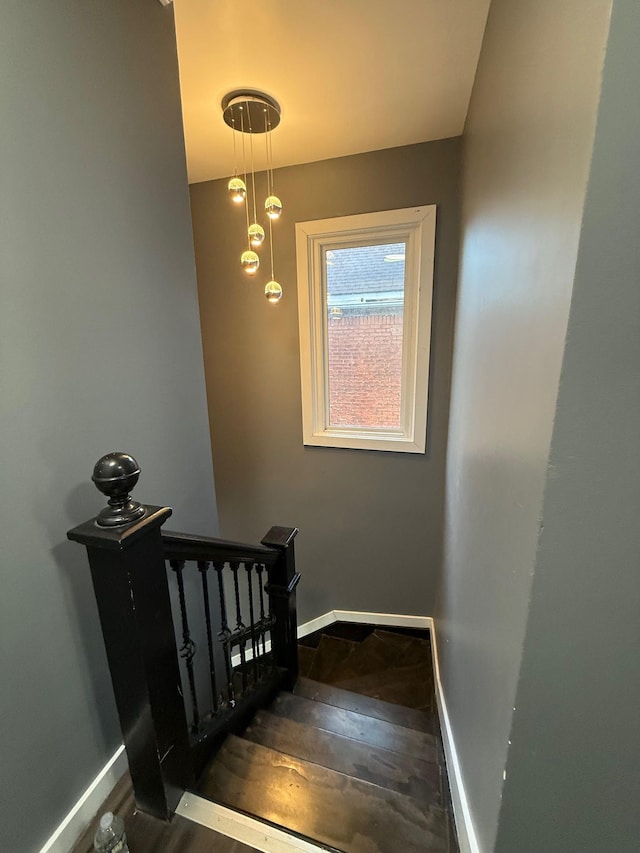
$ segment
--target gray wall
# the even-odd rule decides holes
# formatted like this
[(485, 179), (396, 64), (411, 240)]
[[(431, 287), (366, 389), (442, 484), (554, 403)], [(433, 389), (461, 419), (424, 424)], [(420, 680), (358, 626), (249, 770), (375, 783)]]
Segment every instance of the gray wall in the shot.
[(495, 0), (491, 6), (464, 137), (462, 241), (447, 468), (444, 580), (437, 612), (442, 679), (471, 810), (482, 851), (493, 850), (537, 541), (547, 464), (593, 136), (609, 7), (608, 0), (568, 0), (562, 3)]
[[(265, 278), (261, 271), (258, 282), (248, 281), (237, 263), (244, 246), (244, 210), (233, 209), (226, 195), (226, 180), (193, 185), (191, 191), (205, 361), (220, 520), (223, 536), (256, 541), (275, 523), (300, 527), (297, 545), (303, 580), (299, 588), (300, 618), (306, 620), (334, 608), (431, 614), (441, 563), (444, 465), (446, 445), (452, 332), (458, 247), (460, 139), (451, 140), (393, 149), (282, 169), (276, 173), (276, 187), (286, 209), (275, 229), (276, 276), (284, 288), (284, 298), (275, 308), (262, 295)], [(437, 204), (437, 238), (427, 454), (420, 455), (305, 447), (302, 442), (294, 222), (431, 203)]]
[(175, 506), (174, 527), (214, 532), (216, 519), (180, 109), (172, 11), (151, 0), (4, 2), (0, 32), (1, 173), (0, 200), (0, 421), (2, 425), (0, 507), (3, 576), (0, 600), (0, 728), (2, 732), (0, 850), (27, 853), (38, 850), (121, 742), (85, 553), (65, 538), (66, 530), (92, 516), (104, 502), (89, 481), (95, 459), (114, 448), (133, 452), (144, 469), (135, 494), (144, 501)]
[(507, 766), (497, 848), (502, 853), (567, 853), (637, 852), (640, 838), (638, 709), (640, 705), (640, 669), (638, 665), (640, 590), (640, 457), (637, 450), (640, 433), (640, 251), (638, 239), (638, 211), (640, 207), (640, 102), (629, 94), (629, 81), (640, 82), (640, 8), (635, 0), (615, 0), (592, 163), (583, 222), (555, 422), (539, 544)]

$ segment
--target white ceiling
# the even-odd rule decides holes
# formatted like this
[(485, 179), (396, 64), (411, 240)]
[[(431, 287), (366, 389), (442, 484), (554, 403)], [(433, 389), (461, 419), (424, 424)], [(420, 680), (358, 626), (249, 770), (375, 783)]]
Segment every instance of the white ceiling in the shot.
[[(281, 125), (273, 132), (274, 166), (288, 165), (460, 135), (463, 129), (490, 0), (216, 0), (174, 0), (188, 169), (190, 183), (230, 175), (233, 170), (232, 132), (223, 121), (219, 102), (228, 91), (243, 88), (259, 89), (275, 97), (282, 109)], [(256, 149), (256, 169), (264, 168), (262, 135)]]

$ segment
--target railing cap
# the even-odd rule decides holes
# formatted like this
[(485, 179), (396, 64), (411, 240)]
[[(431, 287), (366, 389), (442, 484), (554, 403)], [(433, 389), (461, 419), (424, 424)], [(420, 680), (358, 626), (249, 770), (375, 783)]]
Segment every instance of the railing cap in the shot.
[(274, 526), (269, 531), (265, 537), (260, 541), (263, 545), (276, 548), (288, 548), (291, 544), (299, 532), (297, 528)]
[(106, 527), (99, 525), (97, 517), (78, 526), (68, 531), (67, 536), (70, 540), (79, 542), (87, 547), (100, 548), (110, 550), (124, 550), (129, 547), (152, 528), (162, 525), (173, 513), (170, 507), (149, 506), (144, 507), (145, 514), (142, 518), (125, 525)]
[(270, 565), (276, 562), (279, 556), (278, 549), (191, 534), (182, 533), (171, 531), (163, 531), (163, 543), (167, 559), (188, 560), (199, 560), (217, 563), (231, 562), (256, 563)]

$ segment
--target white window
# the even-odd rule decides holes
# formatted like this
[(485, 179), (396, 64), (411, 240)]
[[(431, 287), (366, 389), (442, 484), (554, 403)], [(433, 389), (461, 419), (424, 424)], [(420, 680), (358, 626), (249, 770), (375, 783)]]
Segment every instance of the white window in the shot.
[(435, 205), (297, 223), (296, 233), (303, 417), (303, 444), (420, 453), (425, 453), (432, 289), (435, 236)]

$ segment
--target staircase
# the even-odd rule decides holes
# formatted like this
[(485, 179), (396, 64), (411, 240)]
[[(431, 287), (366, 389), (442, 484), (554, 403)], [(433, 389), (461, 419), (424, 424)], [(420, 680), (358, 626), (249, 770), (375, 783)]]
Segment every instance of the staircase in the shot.
[(229, 735), (213, 761), (205, 770), (198, 787), (201, 795), (282, 827), (344, 853), (455, 853), (458, 849), (453, 826), (434, 693), (429, 640), (364, 626), (332, 626), (331, 633), (312, 638), (299, 648), (300, 676), (293, 692), (281, 692), (267, 709), (259, 711), (241, 737)]
[[(457, 852), (435, 704), (429, 640), (401, 630), (396, 632), (339, 623), (297, 645), (296, 588), (301, 578), (295, 563), (295, 527), (274, 526), (258, 545), (161, 530), (172, 508), (139, 504), (129, 495), (141, 472), (135, 459), (126, 453), (109, 453), (96, 463), (92, 479), (110, 501), (100, 514), (67, 532), (68, 538), (86, 547), (129, 768), (123, 791), (132, 783), (137, 811), (124, 816), (137, 850), (178, 849), (183, 853), (225, 844), (174, 817), (177, 807), (198, 778), (197, 793), (343, 853), (453, 853)], [(268, 842), (253, 838), (259, 849)]]

